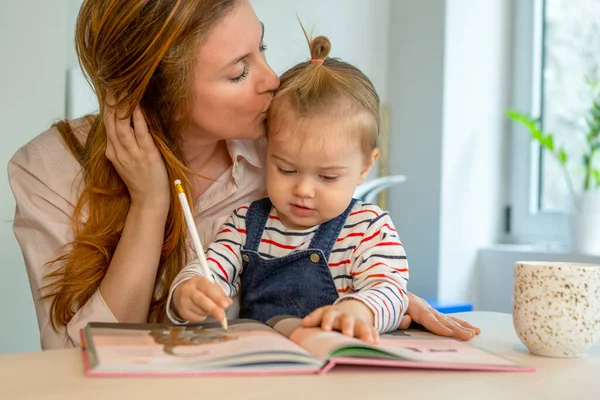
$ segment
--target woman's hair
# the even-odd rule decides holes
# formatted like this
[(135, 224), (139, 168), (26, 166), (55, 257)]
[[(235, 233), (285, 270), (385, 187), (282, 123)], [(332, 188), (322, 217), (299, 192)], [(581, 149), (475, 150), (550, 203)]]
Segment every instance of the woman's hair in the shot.
[[(79, 13), (76, 28), (75, 46), (79, 61), (97, 95), (100, 107), (99, 114), (85, 117), (90, 128), (84, 144), (80, 142), (74, 128), (67, 120), (55, 124), (65, 143), (83, 167), (85, 187), (76, 205), (73, 217), (74, 241), (68, 245), (66, 254), (50, 262), (62, 264), (59, 268), (47, 275), (51, 282), (44, 287), (44, 297), (53, 299), (50, 311), (53, 328), (66, 325), (78, 309), (86, 303), (98, 288), (105, 275), (123, 231), (130, 204), (130, 199), (127, 187), (105, 155), (107, 139), (103, 117), (108, 112), (106, 104), (107, 94), (119, 99), (115, 107), (121, 116), (130, 117), (136, 105), (140, 105), (152, 137), (165, 162), (170, 180), (181, 179), (187, 194), (191, 193), (188, 177), (189, 171), (176, 144), (178, 135), (190, 120), (193, 80), (196, 58), (203, 39), (211, 28), (234, 8), (235, 0), (85, 0)], [(169, 286), (186, 261), (186, 228), (181, 208), (175, 204), (177, 196), (172, 192), (170, 209), (165, 228), (164, 239), (154, 292), (148, 316), (150, 322), (158, 322), (164, 314)], [(85, 212), (88, 216), (84, 225), (80, 223)]]
[(311, 60), (299, 63), (282, 74), (279, 87), (269, 109), (267, 121), (267, 138), (290, 123), (290, 111), (292, 118), (309, 119), (316, 116), (339, 117), (348, 122), (360, 136), (361, 148), (366, 156), (376, 148), (380, 127), (380, 102), (378, 94), (369, 78), (353, 65), (335, 58), (329, 58), (331, 43), (327, 37), (319, 36), (311, 40), (301, 24), (304, 34), (309, 45)]

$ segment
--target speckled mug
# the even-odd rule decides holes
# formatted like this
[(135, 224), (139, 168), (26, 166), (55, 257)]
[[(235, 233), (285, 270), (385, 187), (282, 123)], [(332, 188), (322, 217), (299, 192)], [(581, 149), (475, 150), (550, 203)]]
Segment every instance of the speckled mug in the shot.
[(515, 331), (520, 339), (532, 353), (541, 356), (567, 358), (581, 356), (600, 336), (600, 265), (577, 263), (549, 262), (528, 262), (515, 262), (514, 287), (514, 305), (513, 320)]

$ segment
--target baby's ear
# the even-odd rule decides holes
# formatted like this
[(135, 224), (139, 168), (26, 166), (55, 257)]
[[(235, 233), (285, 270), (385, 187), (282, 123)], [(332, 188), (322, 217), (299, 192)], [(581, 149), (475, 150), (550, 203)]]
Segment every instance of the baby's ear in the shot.
[(371, 156), (372, 160), (372, 164), (376, 161), (377, 161), (380, 155), (380, 150), (377, 148), (376, 148), (372, 151)]
[(367, 158), (361, 172), (359, 184), (360, 184), (364, 181), (370, 170), (378, 158), (379, 158), (380, 152), (378, 148), (375, 148)]

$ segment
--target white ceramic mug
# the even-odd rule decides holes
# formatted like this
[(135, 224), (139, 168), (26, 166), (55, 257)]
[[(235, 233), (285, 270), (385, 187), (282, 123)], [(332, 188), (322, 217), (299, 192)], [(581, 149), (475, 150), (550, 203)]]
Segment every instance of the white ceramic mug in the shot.
[(520, 339), (533, 354), (551, 357), (579, 357), (593, 344), (597, 341), (600, 335), (600, 265), (577, 263), (528, 261), (515, 263), (514, 286), (514, 306), (513, 319), (515, 330)]

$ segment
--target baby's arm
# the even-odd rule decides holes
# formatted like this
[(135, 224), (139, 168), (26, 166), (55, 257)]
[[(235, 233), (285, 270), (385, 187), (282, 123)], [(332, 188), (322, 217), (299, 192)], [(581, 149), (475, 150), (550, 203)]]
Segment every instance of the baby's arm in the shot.
[(363, 236), (353, 253), (349, 274), (353, 277), (353, 292), (341, 297), (335, 304), (346, 302), (350, 299), (360, 300), (373, 313), (374, 325), (378, 332), (386, 332), (397, 329), (408, 305), (406, 290), (408, 278), (408, 266), (404, 249), (389, 214), (374, 206), (368, 206), (379, 215), (371, 220)]
[(248, 207), (240, 207), (227, 220), (220, 229), (215, 240), (209, 247), (206, 253), (207, 262), (216, 283), (209, 282), (203, 275), (202, 270), (197, 260), (190, 263), (178, 274), (171, 286), (167, 309), (167, 314), (173, 322), (183, 322), (183, 319), (197, 322), (205, 319), (207, 315), (212, 314), (215, 318), (224, 317), (222, 309), (228, 307), (231, 303), (230, 298), (234, 296), (239, 292), (240, 284), (240, 274), (242, 269), (241, 256), (241, 247), (245, 242), (245, 213)]
[(246, 240), (246, 234), (245, 215), (248, 209), (246, 205), (235, 210), (234, 212), (222, 226), (217, 234), (215, 241), (211, 244), (206, 253), (207, 260), (217, 283), (222, 287), (229, 297), (233, 297), (239, 292), (241, 281), (240, 277), (243, 266), (242, 262), (241, 249), (244, 245)]
[(339, 298), (333, 305), (319, 308), (303, 319), (303, 326), (308, 327), (320, 326), (323, 330), (337, 330), (346, 335), (360, 338), (368, 342), (378, 342), (378, 333), (396, 330), (408, 305), (406, 286), (408, 278), (408, 267), (403, 247), (389, 215), (375, 206), (369, 205), (362, 208), (374, 216), (369, 221), (356, 225), (358, 229), (368, 223), (367, 229), (361, 235), (352, 254), (347, 274), (353, 277), (352, 292)]

